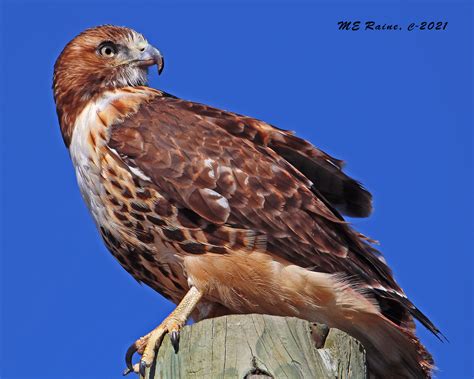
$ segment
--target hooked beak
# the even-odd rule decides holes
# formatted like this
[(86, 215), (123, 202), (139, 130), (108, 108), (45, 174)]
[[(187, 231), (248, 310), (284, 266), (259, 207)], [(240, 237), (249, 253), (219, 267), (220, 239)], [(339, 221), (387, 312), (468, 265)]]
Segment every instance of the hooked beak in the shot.
[(156, 64), (158, 71), (159, 76), (163, 70), (164, 66), (164, 59), (159, 50), (152, 46), (153, 45), (148, 45), (145, 50), (141, 54), (140, 58), (138, 61), (138, 65), (142, 67), (148, 67)]

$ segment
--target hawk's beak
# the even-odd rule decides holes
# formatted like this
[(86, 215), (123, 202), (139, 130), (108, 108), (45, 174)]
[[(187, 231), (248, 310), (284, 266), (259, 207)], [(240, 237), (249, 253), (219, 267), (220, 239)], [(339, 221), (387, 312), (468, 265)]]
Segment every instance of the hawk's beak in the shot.
[(152, 46), (153, 45), (148, 45), (145, 50), (141, 53), (140, 58), (138, 62), (139, 66), (149, 67), (156, 64), (158, 69), (158, 75), (160, 75), (163, 70), (164, 66), (164, 60), (159, 50)]

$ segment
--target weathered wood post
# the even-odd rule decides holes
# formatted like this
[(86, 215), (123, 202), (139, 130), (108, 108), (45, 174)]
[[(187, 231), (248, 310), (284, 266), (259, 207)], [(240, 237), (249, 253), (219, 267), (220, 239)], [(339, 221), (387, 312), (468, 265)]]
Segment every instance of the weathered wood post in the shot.
[(185, 327), (181, 334), (179, 352), (175, 353), (167, 335), (165, 338), (154, 363), (146, 373), (146, 379), (190, 379), (207, 378), (231, 379), (310, 378), (347, 378), (362, 379), (367, 377), (365, 353), (360, 343), (341, 331), (294, 318), (288, 318), (263, 315), (232, 315), (207, 320)]

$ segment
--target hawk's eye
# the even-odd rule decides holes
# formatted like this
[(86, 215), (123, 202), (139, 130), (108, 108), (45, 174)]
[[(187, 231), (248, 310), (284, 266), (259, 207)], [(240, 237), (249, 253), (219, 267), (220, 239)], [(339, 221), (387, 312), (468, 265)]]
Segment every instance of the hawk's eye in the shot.
[(117, 53), (117, 49), (115, 45), (113, 43), (109, 42), (104, 42), (106, 43), (101, 44), (98, 49), (99, 54), (105, 57), (110, 58), (116, 55)]

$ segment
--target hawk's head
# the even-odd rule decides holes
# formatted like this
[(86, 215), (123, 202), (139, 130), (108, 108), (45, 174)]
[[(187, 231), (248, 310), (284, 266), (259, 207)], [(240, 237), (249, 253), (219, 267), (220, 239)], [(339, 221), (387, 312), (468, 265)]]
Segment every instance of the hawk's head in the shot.
[(60, 123), (64, 133), (64, 128), (71, 122), (87, 101), (104, 90), (130, 86), (146, 85), (147, 80), (147, 71), (149, 66), (156, 65), (160, 74), (164, 65), (163, 57), (157, 49), (148, 43), (144, 37), (132, 29), (110, 25), (105, 25), (85, 30), (67, 44), (55, 63), (53, 83), (54, 95)]

